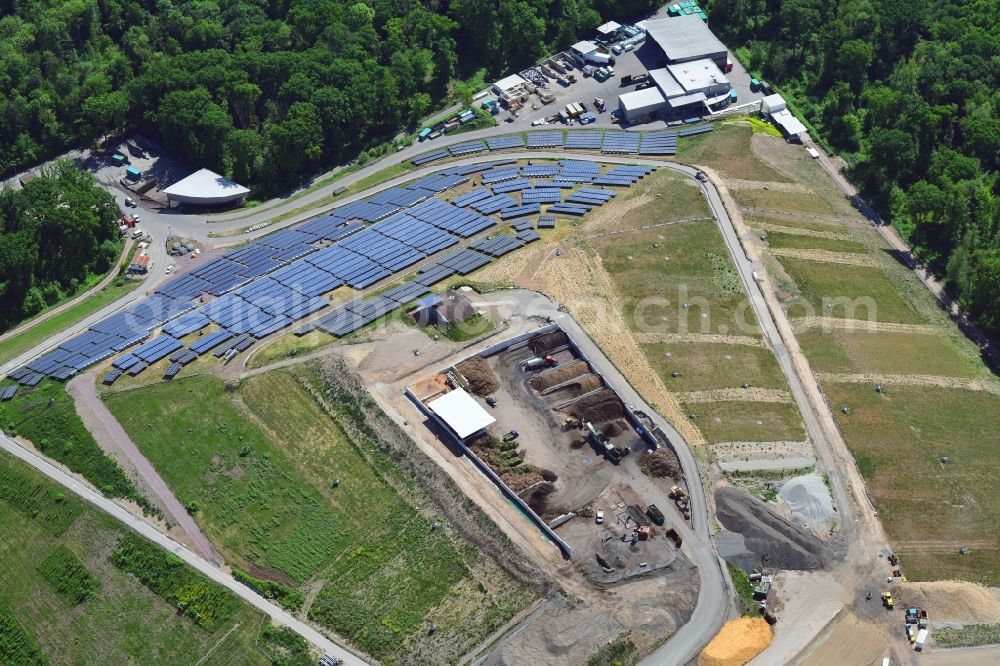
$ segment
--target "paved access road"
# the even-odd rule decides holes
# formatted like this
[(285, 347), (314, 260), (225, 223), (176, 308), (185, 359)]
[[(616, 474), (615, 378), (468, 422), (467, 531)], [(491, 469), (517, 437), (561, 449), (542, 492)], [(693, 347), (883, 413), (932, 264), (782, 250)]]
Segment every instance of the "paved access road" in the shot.
[(342, 659), (348, 666), (364, 666), (367, 662), (335, 644), (309, 625), (298, 620), (281, 608), (271, 603), (197, 555), (141, 519), (40, 455), (21, 446), (5, 434), (0, 434), (0, 448), (34, 468), (50, 479), (71, 491), (87, 502), (118, 520), (132, 530), (179, 557), (208, 578), (225, 587), (248, 603), (269, 616), (277, 623), (289, 627), (323, 650)]

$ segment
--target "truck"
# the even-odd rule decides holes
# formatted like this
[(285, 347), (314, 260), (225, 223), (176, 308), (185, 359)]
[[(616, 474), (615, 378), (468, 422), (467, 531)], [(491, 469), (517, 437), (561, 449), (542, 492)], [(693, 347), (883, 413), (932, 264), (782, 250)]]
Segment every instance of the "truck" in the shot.
[(916, 624), (918, 620), (919, 614), (919, 609), (915, 607), (910, 607), (906, 609), (905, 618), (905, 623), (909, 625)]
[(133, 167), (126, 167), (126, 179), (137, 182), (141, 179), (141, 171)]
[(647, 505), (646, 513), (649, 518), (656, 524), (660, 526), (664, 525), (665, 519), (663, 513), (653, 504)]
[(923, 650), (928, 634), (928, 629), (920, 629), (917, 635), (916, 640), (914, 646), (914, 650), (919, 652)]
[(928, 615), (926, 610), (921, 609), (918, 617), (917, 625), (919, 629), (928, 629)]
[(595, 51), (587, 54), (586, 58), (589, 62), (602, 65), (613, 64), (613, 57), (609, 54), (597, 52)]
[(552, 355), (547, 355), (545, 356), (531, 358), (524, 362), (523, 367), (524, 371), (529, 371), (539, 369), (545, 367), (554, 367), (559, 363)]
[(892, 610), (894, 606), (894, 601), (891, 592), (883, 592), (881, 596), (882, 602), (886, 609)]

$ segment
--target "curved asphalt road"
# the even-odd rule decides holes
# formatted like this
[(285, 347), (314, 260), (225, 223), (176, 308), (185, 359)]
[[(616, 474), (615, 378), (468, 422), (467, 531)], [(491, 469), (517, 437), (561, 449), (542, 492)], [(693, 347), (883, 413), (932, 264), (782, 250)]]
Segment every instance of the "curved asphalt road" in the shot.
[[(645, 660), (643, 664), (684, 664), (692, 660), (717, 632), (728, 616), (730, 606), (726, 576), (711, 543), (711, 524), (706, 496), (696, 462), (687, 443), (666, 420), (648, 408), (643, 410), (671, 438), (690, 486), (696, 543), (686, 550), (699, 569), (701, 582), (698, 604), (691, 618), (668, 641)], [(753, 278), (754, 266), (743, 251), (734, 227), (714, 184), (702, 180), (701, 186), (716, 217), (757, 316), (787, 378), (811, 436), (818, 444), (826, 441), (803, 390), (759, 285)], [(641, 164), (670, 169), (693, 178), (698, 170), (673, 162), (622, 156), (531, 151), (520, 153), (481, 154), (476, 157), (417, 170), (337, 202), (338, 206), (406, 181), (452, 166), (505, 159), (566, 158), (611, 163)], [(146, 523), (90, 489), (33, 453), (4, 438), (3, 449), (17, 449), (18, 456), (42, 470), (38, 463), (47, 465), (56, 473), (43, 472), (143, 534), (156, 533), (156, 542), (172, 550), (182, 547)], [(348, 185), (385, 168), (412, 158), (414, 154), (477, 138), (510, 133), (506, 127), (501, 126), (464, 134), (427, 146), (413, 146), (292, 202), (261, 211), (263, 220), (288, 207), (298, 208), (327, 195), (334, 186)], [(3, 369), (16, 367), (82, 330), (98, 319), (142, 297), (145, 290), (138, 290), (16, 359)], [(234, 581), (207, 562), (184, 549), (190, 563), (203, 572), (212, 571), (214, 579), (222, 578), (238, 588), (240, 595), (275, 617), (271, 611), (287, 615)], [(170, 223), (172, 232), (195, 236), (178, 225), (178, 219), (187, 219), (205, 234), (204, 219), (172, 214), (146, 215), (146, 229)], [(595, 359), (605, 359), (597, 347), (570, 316), (560, 315), (560, 323), (567, 327)], [(635, 406), (646, 405), (610, 361), (600, 370), (623, 388), (625, 397)], [(313, 642), (324, 647), (333, 644), (309, 627), (293, 620), (298, 626), (284, 622)], [(320, 211), (313, 210), (252, 235), (240, 236), (241, 240), (272, 232), (281, 227), (317, 215)], [(241, 228), (254, 223), (249, 217), (221, 225), (213, 224), (214, 229)], [(850, 507), (841, 484), (833, 483), (838, 503), (842, 508)], [(160, 274), (151, 276), (148, 285), (156, 284), (166, 261), (158, 261)], [(844, 520), (842, 525), (853, 538), (853, 520)], [(826, 463), (826, 446), (817, 446)], [(163, 244), (154, 242), (153, 247), (165, 252)], [(162, 227), (153, 234), (164, 234)]]

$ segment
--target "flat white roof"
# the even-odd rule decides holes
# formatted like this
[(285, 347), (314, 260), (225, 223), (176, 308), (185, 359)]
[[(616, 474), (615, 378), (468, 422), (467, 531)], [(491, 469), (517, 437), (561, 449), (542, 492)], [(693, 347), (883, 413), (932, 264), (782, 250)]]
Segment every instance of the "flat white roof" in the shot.
[(585, 55), (592, 52), (597, 50), (597, 45), (590, 41), (580, 41), (571, 47), (573, 51), (574, 51), (581, 55)]
[(495, 423), (495, 419), (473, 398), (464, 390), (459, 388), (429, 402), (427, 406), (451, 428), (459, 437), (463, 439)]
[(648, 71), (650, 76), (656, 85), (667, 99), (685, 94), (686, 92), (669, 71), (663, 68)]
[(162, 190), (171, 199), (184, 202), (197, 203), (222, 203), (238, 199), (250, 193), (249, 189), (207, 169), (202, 169)]
[(695, 93), (683, 96), (672, 98), (667, 103), (673, 108), (677, 108), (699, 102), (705, 102), (707, 98), (703, 92)]
[(666, 101), (663, 95), (657, 87), (652, 87), (641, 90), (630, 92), (619, 96), (619, 106), (626, 111), (633, 111), (657, 106), (662, 104)]
[(527, 81), (523, 78), (516, 74), (512, 74), (498, 81), (494, 84), (494, 88), (502, 92), (513, 89), (521, 85), (527, 85)]
[(669, 61), (679, 61), (716, 55), (724, 55), (727, 49), (697, 14), (692, 14), (657, 20), (648, 20), (643, 22), (647, 35), (655, 41), (664, 52)]
[(603, 35), (606, 35), (612, 33), (620, 28), (620, 24), (614, 21), (608, 21), (597, 28), (597, 32)]
[(666, 68), (673, 77), (684, 89), (685, 93), (691, 93), (704, 90), (716, 85), (729, 86), (729, 81), (711, 58), (703, 58), (682, 63), (667, 65)]
[(802, 122), (797, 119), (787, 108), (771, 113), (771, 116), (778, 125), (790, 136), (795, 136), (802, 133), (806, 133), (807, 129)]
[(774, 113), (786, 108), (787, 104), (781, 95), (776, 93), (764, 97), (762, 101), (762, 108), (766, 111)]

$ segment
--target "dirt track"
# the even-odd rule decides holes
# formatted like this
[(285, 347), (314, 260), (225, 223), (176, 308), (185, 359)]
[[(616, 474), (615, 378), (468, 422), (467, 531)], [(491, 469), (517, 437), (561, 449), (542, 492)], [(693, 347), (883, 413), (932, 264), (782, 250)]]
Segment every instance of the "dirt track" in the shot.
[(687, 403), (729, 401), (776, 403), (793, 403), (793, 398), (788, 391), (781, 389), (770, 389), (754, 387), (750, 387), (746, 389), (718, 389), (692, 392), (677, 395), (681, 401)]
[(768, 252), (774, 256), (791, 258), (863, 267), (878, 267), (878, 263), (868, 254), (863, 254), (827, 251), (823, 250), (807, 250), (787, 248), (769, 248)]
[(74, 399), (76, 409), (87, 428), (105, 451), (122, 455), (168, 513), (187, 536), (187, 540), (206, 559), (217, 564), (221, 563), (221, 558), (197, 524), (187, 512), (149, 461), (140, 451), (98, 395), (95, 385), (96, 370), (77, 376), (67, 386), (67, 391)]
[(976, 391), (984, 391), (1000, 395), (1000, 382), (985, 380), (962, 379), (948, 376), (924, 375), (899, 375), (816, 373), (816, 377), (820, 382), (841, 383), (884, 384), (890, 386), (925, 386)]

